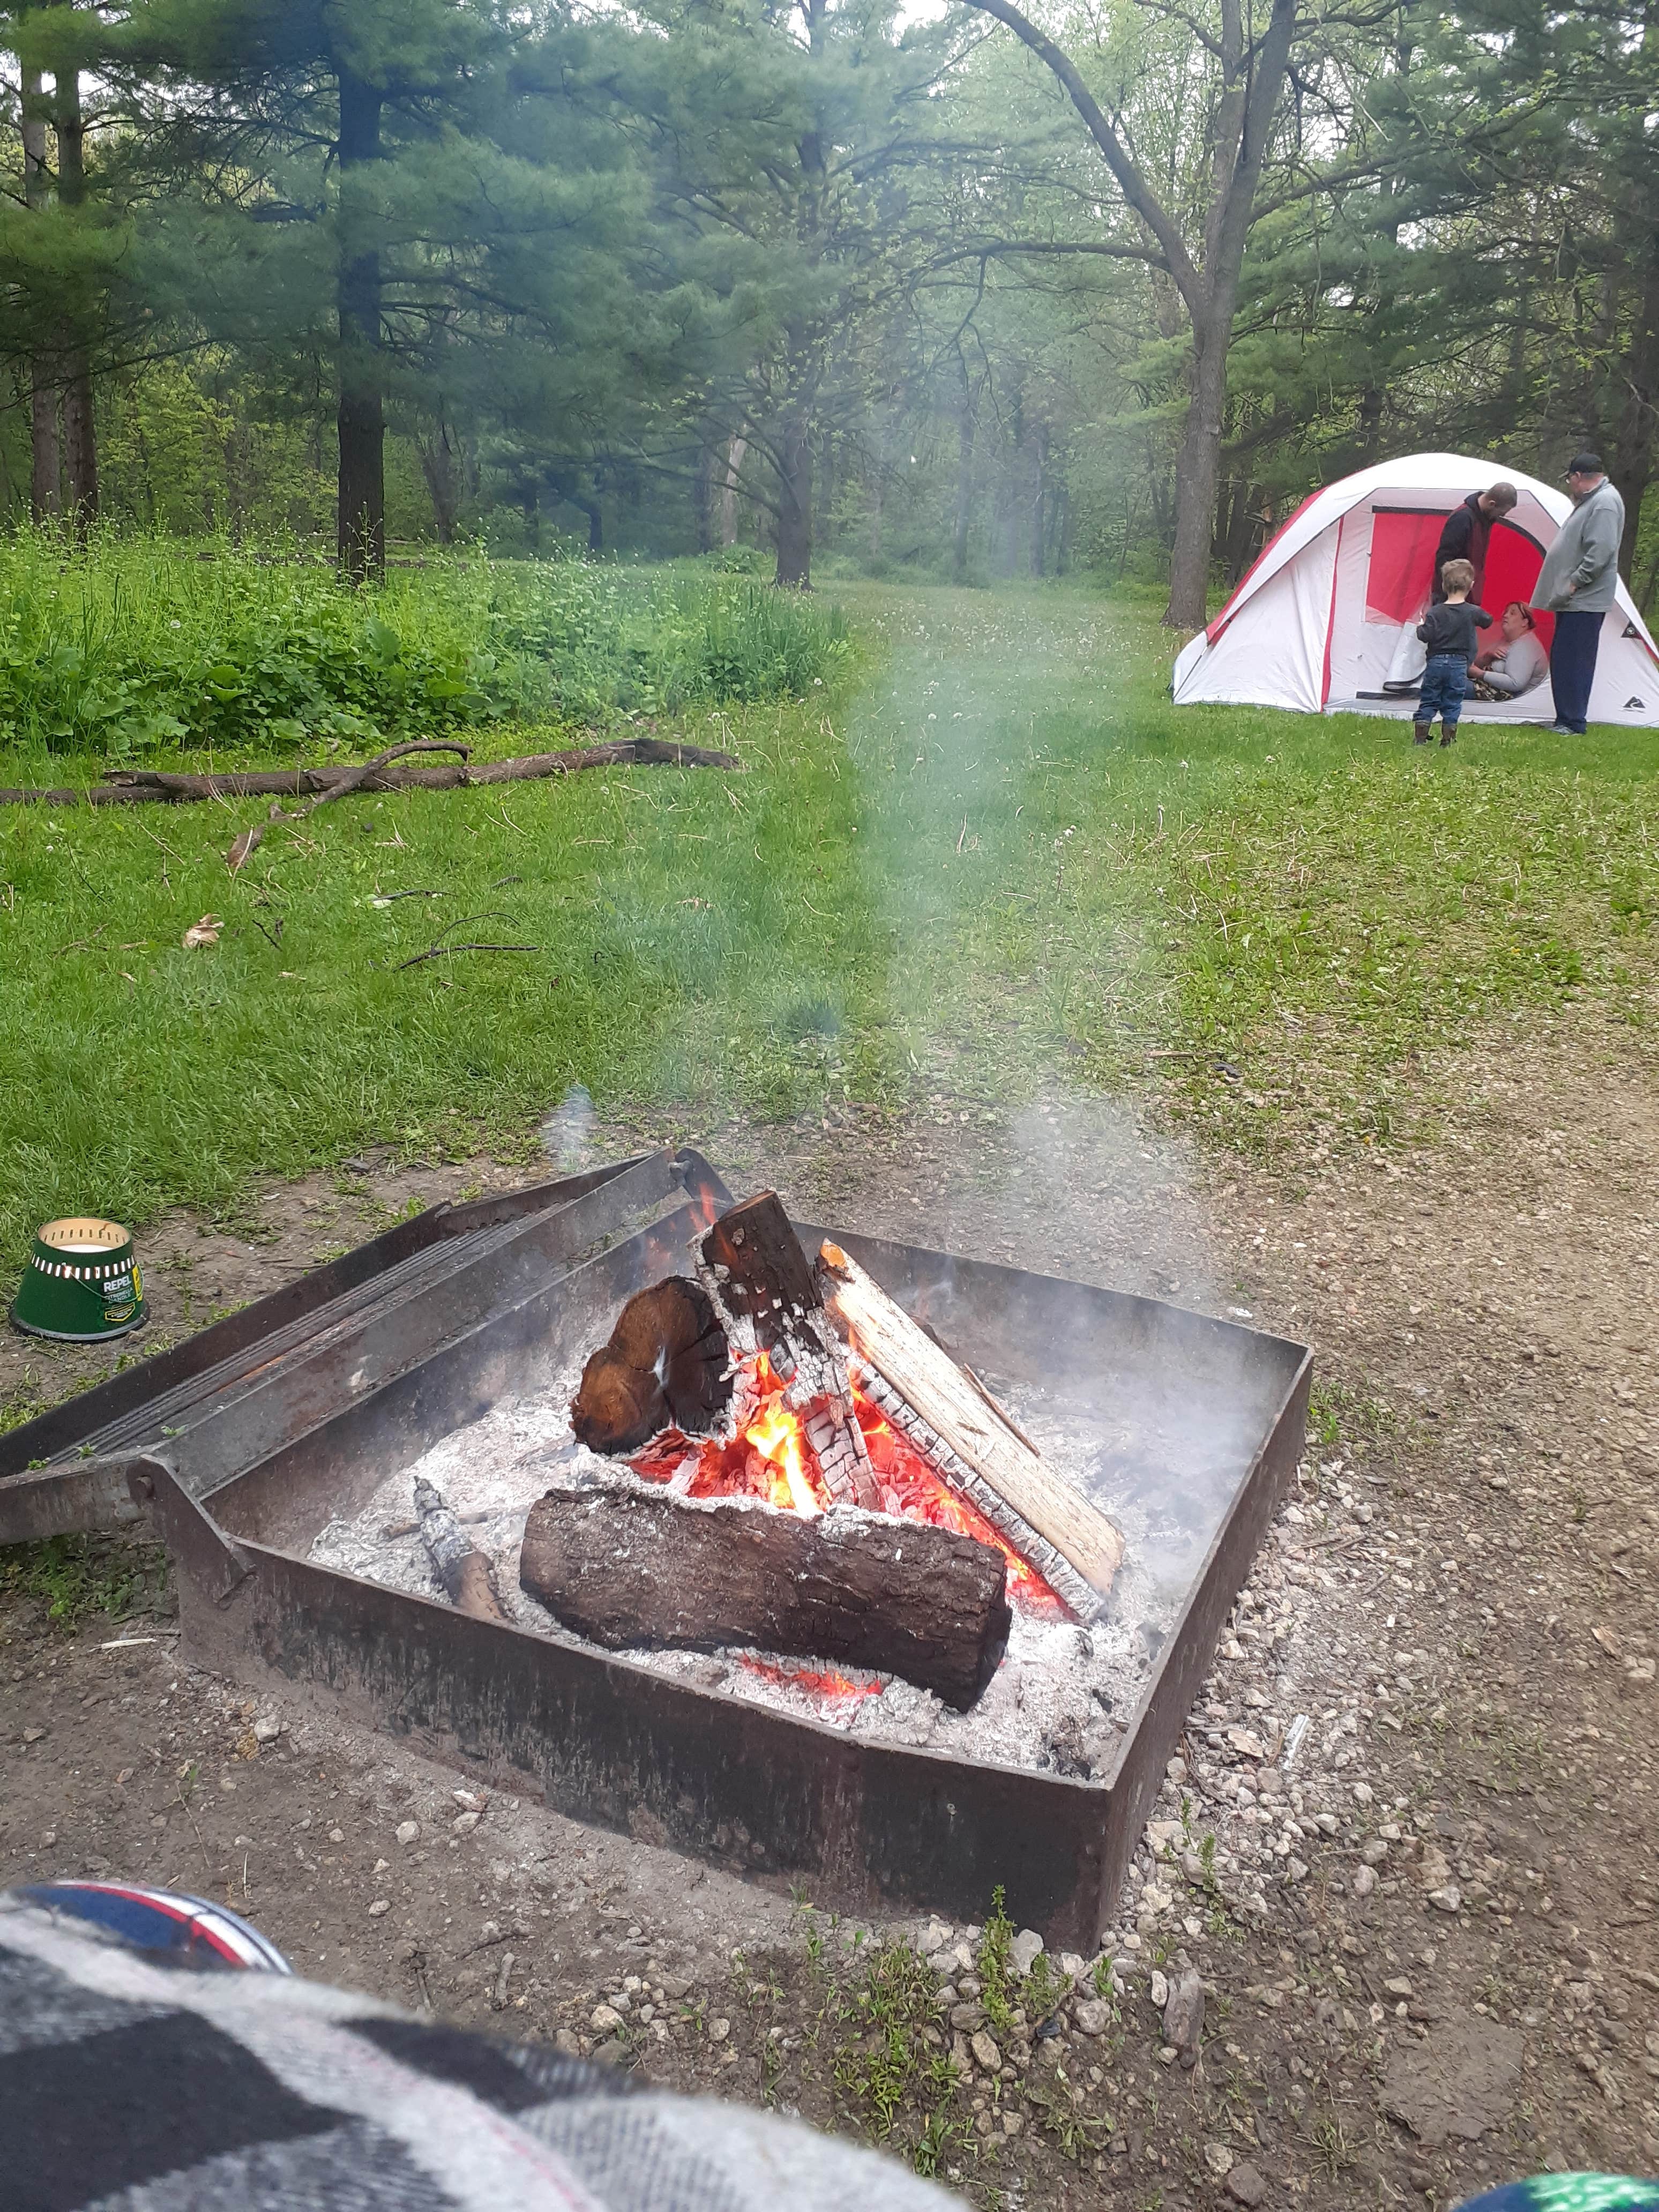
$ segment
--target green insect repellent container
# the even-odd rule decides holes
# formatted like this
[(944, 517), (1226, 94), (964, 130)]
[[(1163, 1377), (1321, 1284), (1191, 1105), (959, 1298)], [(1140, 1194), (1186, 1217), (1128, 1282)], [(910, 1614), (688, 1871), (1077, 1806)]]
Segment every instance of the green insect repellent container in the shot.
[(146, 1320), (140, 1274), (130, 1232), (122, 1224), (95, 1218), (71, 1218), (47, 1223), (36, 1233), (30, 1258), (10, 1314), (18, 1328), (38, 1335), (74, 1341), (94, 1342), (124, 1335)]

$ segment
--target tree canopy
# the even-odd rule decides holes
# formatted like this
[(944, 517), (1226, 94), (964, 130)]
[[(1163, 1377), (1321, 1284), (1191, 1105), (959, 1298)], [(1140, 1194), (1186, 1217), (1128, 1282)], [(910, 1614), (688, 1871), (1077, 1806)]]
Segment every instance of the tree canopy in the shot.
[(1170, 619), (1188, 625), (1308, 488), (1369, 459), (1430, 446), (1553, 477), (1582, 444), (1601, 449), (1627, 502), (1626, 563), (1642, 601), (1659, 593), (1659, 495), (1650, 496), (1659, 422), (1659, 0), (1471, 0), (1451, 11), (1371, 0), (1112, 0), (1095, 9), (957, 0), (919, 21), (889, 0), (650, 0), (628, 14), (547, 0), (40, 0), (0, 10), (12, 120), (0, 177), (0, 488), (11, 518), (329, 538), (348, 576), (373, 576), (392, 538), (717, 554), (798, 586), (837, 567), (975, 580), (1070, 569), (1167, 592)]

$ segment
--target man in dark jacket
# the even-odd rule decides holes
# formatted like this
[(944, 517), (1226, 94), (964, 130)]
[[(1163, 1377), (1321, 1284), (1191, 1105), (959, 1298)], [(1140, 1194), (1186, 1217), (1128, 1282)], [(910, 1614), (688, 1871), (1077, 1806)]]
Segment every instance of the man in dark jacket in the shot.
[(1440, 578), (1444, 563), (1454, 559), (1468, 561), (1476, 573), (1472, 597), (1478, 599), (1481, 592), (1485, 557), (1492, 524), (1513, 510), (1519, 498), (1515, 485), (1502, 480), (1481, 493), (1470, 494), (1448, 516), (1434, 556), (1432, 604), (1443, 604), (1447, 596)]

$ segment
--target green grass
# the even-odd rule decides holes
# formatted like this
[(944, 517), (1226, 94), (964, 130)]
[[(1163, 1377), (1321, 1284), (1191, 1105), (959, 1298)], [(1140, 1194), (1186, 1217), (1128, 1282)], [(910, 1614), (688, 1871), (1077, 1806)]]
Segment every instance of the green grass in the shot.
[[(296, 1174), (382, 1141), (428, 1158), (523, 1141), (550, 1105), (580, 1083), (601, 1107), (647, 1109), (667, 1132), (866, 1100), (924, 1113), (1002, 1112), (1055, 1086), (1143, 1085), (1217, 1140), (1270, 1146), (1281, 1133), (1320, 1149), (1404, 1139), (1435, 1100), (1429, 1055), (1547, 1012), (1591, 993), (1638, 1029), (1650, 1020), (1659, 877), (1651, 805), (1659, 735), (1597, 731), (1583, 744), (1471, 727), (1455, 752), (1413, 753), (1401, 725), (1169, 704), (1167, 640), (1147, 615), (1069, 592), (989, 594), (850, 587), (859, 655), (810, 699), (690, 710), (677, 726), (742, 754), (746, 773), (609, 770), (560, 782), (346, 801), (295, 826), (277, 824), (234, 882), (221, 857), (258, 804), (108, 811), (0, 809), (0, 1242), (14, 1262), (40, 1218), (89, 1206), (141, 1223), (169, 1202), (229, 1207), (255, 1174)], [(463, 954), (398, 968), (440, 939), (534, 945), (528, 954)], [(210, 910), (226, 922), (216, 947), (184, 951), (183, 930)], [(84, 755), (58, 763), (59, 781), (99, 771)]]

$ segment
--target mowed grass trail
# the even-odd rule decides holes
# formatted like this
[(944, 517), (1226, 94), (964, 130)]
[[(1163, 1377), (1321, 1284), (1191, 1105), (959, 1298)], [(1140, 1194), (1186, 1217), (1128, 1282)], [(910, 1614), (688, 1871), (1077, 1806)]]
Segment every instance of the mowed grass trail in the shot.
[[(742, 775), (641, 768), (517, 787), (347, 800), (301, 823), (278, 824), (234, 880), (222, 855), (263, 803), (104, 811), (0, 809), (0, 1244), (13, 1265), (39, 1219), (91, 1206), (138, 1223), (173, 1201), (230, 1208), (254, 1175), (297, 1173), (386, 1141), (427, 1158), (524, 1141), (569, 1087), (659, 1113), (665, 1132), (703, 1128), (726, 1111), (783, 1115), (842, 1097), (899, 1103), (944, 1090), (994, 1108), (1054, 1082), (1109, 1085), (1183, 1068), (1178, 1104), (1228, 1139), (1265, 1142), (1290, 1125), (1324, 1143), (1386, 1139), (1422, 1084), (1414, 1057), (1490, 1020), (1595, 991), (1639, 1027), (1654, 1006), (1650, 917), (1659, 910), (1652, 806), (1659, 738), (1599, 731), (1581, 744), (1471, 727), (1455, 751), (1414, 755), (1400, 725), (1170, 706), (1167, 640), (1151, 616), (1073, 591), (995, 594), (838, 586), (860, 646), (852, 673), (805, 703), (688, 714), (677, 727), (743, 756)], [(533, 945), (398, 965), (438, 942)], [(225, 923), (216, 945), (183, 950), (185, 929), (209, 912)], [(529, 750), (556, 737), (496, 727), (489, 750)], [(95, 778), (97, 761), (71, 758), (58, 780)]]

